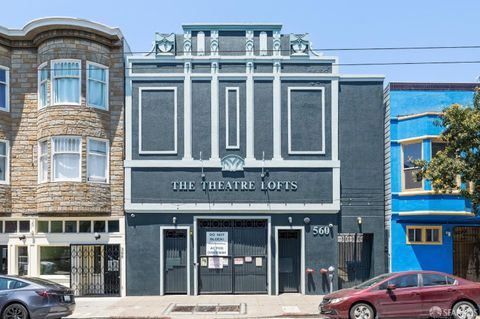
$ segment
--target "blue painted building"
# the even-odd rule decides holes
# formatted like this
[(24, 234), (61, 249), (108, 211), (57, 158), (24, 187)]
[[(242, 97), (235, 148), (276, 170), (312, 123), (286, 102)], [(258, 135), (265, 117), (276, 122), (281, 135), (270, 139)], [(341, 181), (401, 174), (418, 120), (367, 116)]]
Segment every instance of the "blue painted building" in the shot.
[(417, 159), (430, 160), (434, 154), (443, 148), (445, 144), (439, 138), (443, 128), (436, 124), (442, 110), (452, 104), (473, 105), (475, 84), (390, 83), (385, 92), (387, 146), (386, 157), (387, 211), (387, 220), (390, 232), (391, 271), (417, 270), (416, 269), (441, 271), (475, 279), (479, 278), (478, 270), (473, 269), (480, 250), (480, 228), (476, 228), (480, 223), (480, 219), (472, 215), (469, 201), (454, 193), (448, 195), (436, 193), (428, 180), (418, 181), (415, 176), (419, 169), (414, 166), (411, 161)]

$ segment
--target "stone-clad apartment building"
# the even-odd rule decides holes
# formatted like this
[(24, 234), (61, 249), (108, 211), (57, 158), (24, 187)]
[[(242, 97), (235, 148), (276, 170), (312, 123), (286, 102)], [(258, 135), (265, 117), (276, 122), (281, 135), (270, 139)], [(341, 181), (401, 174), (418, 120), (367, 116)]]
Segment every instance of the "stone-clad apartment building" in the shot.
[(123, 189), (124, 105), (124, 40), (120, 30), (84, 20), (65, 18), (47, 18), (32, 21), (21, 29), (0, 28), (0, 229), (1, 273), (38, 276), (72, 286), (77, 295), (121, 295), (124, 288), (123, 263), (124, 250)]

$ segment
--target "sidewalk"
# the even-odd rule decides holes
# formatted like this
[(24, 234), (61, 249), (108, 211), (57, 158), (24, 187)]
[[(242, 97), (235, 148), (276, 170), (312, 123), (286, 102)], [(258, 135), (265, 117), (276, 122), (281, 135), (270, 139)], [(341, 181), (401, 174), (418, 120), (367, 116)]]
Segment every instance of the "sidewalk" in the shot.
[(114, 298), (105, 297), (89, 298), (76, 298), (76, 312), (68, 319), (101, 318), (176, 318), (183, 319), (196, 318), (200, 319), (213, 318), (271, 318), (275, 317), (290, 318), (319, 318), (318, 311), (318, 304), (322, 301), (322, 296), (309, 296), (298, 294), (284, 294), (279, 296), (255, 295), (218, 295), (184, 296), (175, 295), (165, 296), (149, 296)]

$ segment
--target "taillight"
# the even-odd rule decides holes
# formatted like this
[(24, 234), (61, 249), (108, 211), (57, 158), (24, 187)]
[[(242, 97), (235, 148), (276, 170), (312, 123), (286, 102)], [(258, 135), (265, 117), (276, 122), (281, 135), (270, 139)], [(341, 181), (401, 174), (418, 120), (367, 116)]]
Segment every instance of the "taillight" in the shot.
[(35, 291), (38, 295), (44, 298), (48, 298), (48, 294), (49, 295), (47, 291), (43, 290), (39, 290), (41, 291)]

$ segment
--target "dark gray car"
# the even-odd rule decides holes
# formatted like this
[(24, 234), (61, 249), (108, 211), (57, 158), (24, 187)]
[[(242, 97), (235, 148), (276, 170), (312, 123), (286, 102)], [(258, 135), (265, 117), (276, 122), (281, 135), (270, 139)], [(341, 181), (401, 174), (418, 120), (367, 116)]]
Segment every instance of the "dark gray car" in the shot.
[(1, 314), (0, 318), (5, 319), (51, 319), (64, 317), (72, 314), (75, 307), (75, 302), (73, 292), (65, 286), (46, 280), (38, 278), (30, 277), (0, 276), (0, 304)]

